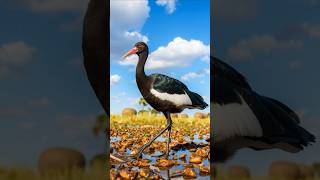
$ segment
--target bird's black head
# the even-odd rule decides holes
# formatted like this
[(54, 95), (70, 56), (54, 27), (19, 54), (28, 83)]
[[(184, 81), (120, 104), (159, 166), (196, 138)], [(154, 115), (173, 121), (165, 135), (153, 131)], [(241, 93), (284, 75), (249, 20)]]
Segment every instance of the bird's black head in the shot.
[(138, 54), (144, 51), (148, 50), (148, 47), (146, 43), (142, 42), (139, 42), (135, 44), (134, 47), (136, 47), (138, 50), (137, 54)]
[(143, 52), (148, 52), (148, 47), (146, 43), (142, 42), (137, 42), (132, 49), (127, 52), (123, 57), (124, 58), (125, 58), (131, 55), (136, 54), (138, 55)]

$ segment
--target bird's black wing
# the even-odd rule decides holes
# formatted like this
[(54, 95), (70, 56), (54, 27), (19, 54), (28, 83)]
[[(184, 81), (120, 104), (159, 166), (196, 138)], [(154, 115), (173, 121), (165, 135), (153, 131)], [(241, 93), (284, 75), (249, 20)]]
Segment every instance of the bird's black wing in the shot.
[(186, 105), (190, 108), (194, 108), (203, 109), (207, 107), (208, 105), (209, 104), (205, 103), (203, 97), (202, 97), (198, 94), (189, 90), (185, 84), (178, 80), (161, 74), (153, 74), (151, 75), (150, 75), (154, 80), (152, 87), (152, 88), (161, 93), (176, 94), (186, 94), (190, 99), (192, 103), (193, 104), (184, 104)]
[(109, 76), (109, 32), (108, 23), (109, 19), (108, 6), (109, 6), (108, 1), (95, 0), (91, 0), (88, 6), (84, 21), (83, 30), (83, 42), (82, 46), (84, 59), (84, 65), (86, 70), (87, 76), (94, 91), (96, 95), (103, 107), (106, 113), (109, 115)]
[[(284, 104), (274, 99), (262, 96), (253, 91), (243, 76), (234, 69), (216, 58), (211, 58), (211, 100), (213, 113), (213, 129), (217, 128), (215, 133), (218, 135), (222, 134), (226, 136), (231, 134), (235, 137), (244, 137), (269, 144), (273, 147), (273, 144), (284, 144), (286, 145), (279, 148), (292, 152), (296, 152), (302, 149), (310, 143), (315, 141), (315, 137), (299, 125), (299, 118), (294, 111)], [(254, 133), (255, 126), (253, 126), (257, 121), (261, 127), (262, 134)], [(219, 131), (219, 127), (221, 127), (229, 131)], [(248, 121), (248, 117), (252, 117), (249, 123)], [(247, 106), (250, 108), (242, 108)], [(234, 113), (238, 113), (233, 116)], [(232, 125), (237, 124), (237, 126)]]
[(159, 74), (151, 74), (150, 77), (152, 77), (154, 80), (153, 85), (153, 89), (157, 90), (158, 92), (172, 94), (185, 94), (188, 90), (187, 86), (180, 81), (178, 80), (165, 75)]
[(211, 96), (211, 102), (221, 104), (225, 104), (236, 103), (241, 104), (241, 100), (238, 93), (242, 92), (243, 91), (251, 91), (251, 87), (250, 86), (244, 77), (240, 73), (230, 66), (217, 58), (216, 58), (212, 56), (210, 58), (210, 71), (211, 81), (210, 86), (211, 92), (213, 92)]
[(214, 79), (217, 78), (224, 79), (231, 82), (236, 85), (237, 85), (242, 88), (249, 89), (251, 89), (250, 85), (244, 77), (243, 75), (242, 75), (233, 68), (227, 64), (215, 57), (211, 56), (210, 62), (211, 68), (211, 75)]

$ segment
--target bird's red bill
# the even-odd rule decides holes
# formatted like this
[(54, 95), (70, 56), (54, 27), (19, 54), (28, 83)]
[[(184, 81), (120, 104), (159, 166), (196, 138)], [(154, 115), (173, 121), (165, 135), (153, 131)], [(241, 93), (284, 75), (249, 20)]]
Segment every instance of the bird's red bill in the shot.
[(138, 48), (135, 47), (133, 48), (126, 53), (123, 57), (124, 59), (129, 56), (133, 54), (136, 54), (138, 52)]

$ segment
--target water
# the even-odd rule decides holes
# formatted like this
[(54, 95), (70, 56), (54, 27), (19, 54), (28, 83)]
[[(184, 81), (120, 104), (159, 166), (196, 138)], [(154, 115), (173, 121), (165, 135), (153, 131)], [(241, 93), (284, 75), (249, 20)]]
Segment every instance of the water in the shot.
[[(182, 164), (186, 164), (190, 159), (190, 154), (191, 154), (189, 150), (185, 150), (181, 149), (182, 150), (175, 151), (175, 153), (176, 157), (180, 157), (182, 154), (186, 154), (186, 161), (184, 161), (178, 158), (177, 163), (178, 161), (179, 166), (175, 166), (165, 169), (160, 169), (160, 173), (159, 173), (162, 177), (166, 179), (171, 179), (169, 178), (170, 174), (171, 174), (177, 170), (184, 170), (185, 168)], [(197, 134), (193, 136), (195, 138), (191, 141), (191, 139), (189, 136), (185, 136), (184, 138), (187, 142), (193, 142), (196, 144), (209, 144), (204, 140), (207, 137), (203, 137), (203, 139), (200, 139), (198, 134)], [(155, 164), (156, 162), (157, 157), (153, 157), (156, 156), (161, 155), (161, 151), (156, 151), (155, 153), (151, 155), (143, 154), (143, 159), (147, 159), (151, 160), (151, 164)], [(200, 172), (198, 168), (194, 168), (197, 174), (197, 178), (195, 179), (205, 180), (210, 179), (210, 175), (204, 176), (200, 176)], [(119, 137), (111, 137), (111, 142), (116, 142), (121, 140), (121, 138)], [(165, 142), (166, 140), (166, 138), (165, 138), (161, 136), (154, 141)], [(209, 166), (209, 161), (210, 160), (206, 159), (201, 162), (206, 166)], [(169, 159), (173, 159), (172, 150), (169, 157)], [(182, 176), (181, 177), (171, 178), (172, 179), (183, 179)], [(126, 152), (126, 153), (130, 154), (131, 152), (128, 148)]]

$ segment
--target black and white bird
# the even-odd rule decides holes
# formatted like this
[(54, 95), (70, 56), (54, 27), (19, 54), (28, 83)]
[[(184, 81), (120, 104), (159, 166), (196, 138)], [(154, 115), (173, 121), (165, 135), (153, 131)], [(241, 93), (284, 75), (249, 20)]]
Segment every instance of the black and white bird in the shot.
[[(211, 108), (212, 114), (211, 122), (212, 127), (211, 130), (215, 135), (214, 141), (213, 160), (216, 162), (221, 162), (226, 160), (231, 157), (237, 150), (245, 147), (249, 147), (258, 150), (274, 148), (279, 148), (291, 152), (297, 152), (303, 149), (303, 147), (315, 141), (315, 137), (311, 134), (299, 126), (299, 117), (288, 107), (282, 103), (274, 99), (262, 96), (253, 91), (248, 83), (243, 76), (234, 69), (223, 62), (216, 58), (211, 57)], [(83, 34), (83, 46), (84, 64), (88, 78), (93, 89), (108, 116), (109, 116), (110, 93), (109, 80), (110, 75), (108, 66), (110, 52), (108, 39), (108, 5), (107, 1), (90, 0), (89, 6), (85, 16)], [(157, 80), (159, 84), (163, 87), (167, 84), (165, 76), (160, 74), (163, 80)], [(192, 93), (196, 98), (189, 99), (196, 104), (203, 104), (196, 101), (203, 99)], [(140, 56), (144, 56), (144, 61), (139, 61), (140, 64), (144, 64), (147, 57), (147, 50), (143, 53), (139, 52)], [(143, 71), (143, 66), (139, 65), (146, 79), (155, 79), (155, 77), (145, 75)], [(158, 87), (153, 88), (159, 93), (163, 91)], [(163, 96), (164, 99), (168, 96)], [(108, 128), (107, 132), (111, 131)], [(175, 82), (175, 80), (168, 80)], [(160, 101), (165, 102), (166, 100)]]
[(293, 153), (301, 151), (304, 147), (315, 141), (315, 137), (299, 125), (300, 121), (296, 113), (284, 104), (274, 99), (260, 95), (252, 89), (244, 77), (233, 68), (215, 57), (211, 57), (210, 61), (211, 65), (211, 112), (213, 115), (211, 120), (212, 124), (213, 138), (214, 145), (213, 148), (214, 154), (213, 158), (214, 162), (224, 162), (235, 154), (237, 150), (247, 147), (256, 150), (260, 150), (278, 148)]
[(168, 158), (169, 148), (169, 144), (171, 140), (171, 131), (172, 121), (170, 115), (172, 113), (178, 113), (182, 112), (185, 108), (194, 109), (205, 109), (208, 105), (200, 95), (196, 93), (189, 90), (187, 86), (178, 80), (161, 74), (152, 74), (148, 76), (145, 73), (144, 69), (148, 56), (149, 52), (148, 47), (144, 42), (139, 42), (134, 45), (134, 47), (124, 55), (124, 59), (125, 58), (131, 55), (135, 54), (139, 56), (139, 60), (136, 69), (136, 81), (139, 89), (143, 97), (148, 103), (151, 106), (156, 110), (163, 113), (167, 120), (167, 126), (162, 130), (152, 139), (147, 143), (140, 148), (135, 156), (138, 157), (141, 155), (145, 148), (151, 145), (153, 141), (163, 134), (167, 129), (169, 133), (166, 149), (166, 155)]

